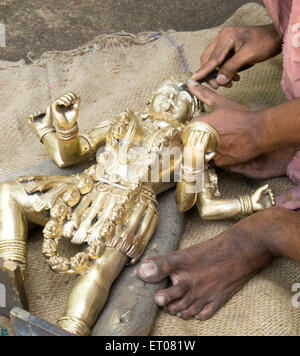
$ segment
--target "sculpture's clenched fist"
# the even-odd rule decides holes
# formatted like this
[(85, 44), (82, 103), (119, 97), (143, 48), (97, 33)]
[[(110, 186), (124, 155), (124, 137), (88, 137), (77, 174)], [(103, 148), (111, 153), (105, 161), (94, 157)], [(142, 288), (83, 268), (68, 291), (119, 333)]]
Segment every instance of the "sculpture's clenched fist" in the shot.
[(54, 118), (61, 129), (66, 130), (73, 128), (77, 121), (80, 105), (80, 99), (77, 95), (72, 92), (69, 92), (58, 98), (52, 105), (51, 110)]

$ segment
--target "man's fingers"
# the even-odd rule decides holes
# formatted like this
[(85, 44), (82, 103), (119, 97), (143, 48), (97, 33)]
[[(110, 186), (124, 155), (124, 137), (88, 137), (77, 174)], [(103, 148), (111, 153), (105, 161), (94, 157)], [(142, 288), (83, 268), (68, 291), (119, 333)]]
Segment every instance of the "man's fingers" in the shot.
[(241, 50), (237, 52), (236, 52), (234, 56), (225, 63), (220, 70), (219, 74), (217, 78), (217, 81), (219, 85), (225, 85), (235, 78), (237, 78), (236, 76), (240, 69), (249, 64), (251, 64), (249, 61), (249, 54), (245, 51), (247, 50)]
[[(238, 82), (240, 81), (240, 77), (237, 73), (232, 79), (232, 81), (230, 81), (226, 84), (223, 86), (227, 88), (232, 88), (233, 84), (233, 82)], [(212, 79), (214, 80), (210, 80), (208, 83), (210, 86), (211, 87), (215, 90), (217, 90), (220, 86), (220, 85), (217, 81), (216, 79)]]
[(203, 102), (207, 105), (212, 109), (215, 109), (219, 107), (224, 106), (227, 102), (228, 104), (228, 99), (212, 91), (212, 90), (205, 86), (201, 85), (194, 81), (190, 80), (188, 84), (189, 89), (192, 94), (196, 96), (199, 100)]
[(219, 87), (218, 83), (217, 83), (216, 79), (212, 79), (214, 80), (210, 80), (208, 83), (213, 89), (217, 90)]
[(233, 86), (233, 84), (231, 80), (230, 82), (229, 82), (224, 86), (227, 88), (232, 88)]
[(215, 38), (215, 39), (205, 51), (202, 55), (201, 58), (201, 64), (202, 66), (206, 64), (210, 58), (210, 57), (216, 46), (218, 39), (219, 38)]
[(214, 49), (206, 63), (192, 76), (192, 80), (196, 80), (195, 81), (203, 79), (216, 69), (219, 66), (223, 63), (228, 55), (233, 48), (234, 50), (234, 40), (226, 41), (222, 41), (222, 37), (219, 37)]

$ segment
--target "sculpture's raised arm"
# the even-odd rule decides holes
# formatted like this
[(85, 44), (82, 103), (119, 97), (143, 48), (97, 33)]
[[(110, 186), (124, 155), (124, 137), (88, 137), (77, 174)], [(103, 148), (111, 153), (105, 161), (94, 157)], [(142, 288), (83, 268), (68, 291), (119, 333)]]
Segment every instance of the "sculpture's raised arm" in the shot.
[(251, 215), (254, 213), (268, 208), (275, 204), (274, 196), (268, 185), (259, 188), (254, 193), (229, 199), (221, 199), (218, 192), (218, 178), (214, 168), (209, 167), (209, 162), (214, 156), (220, 143), (219, 133), (204, 122), (198, 121), (187, 126), (184, 131), (182, 139), (184, 147), (184, 162), (182, 168), (182, 181), (178, 183), (176, 197), (179, 210), (183, 212), (190, 210), (196, 204), (201, 218), (205, 220), (219, 220)]
[(82, 161), (92, 159), (95, 155), (99, 147), (105, 144), (106, 134), (111, 125), (110, 121), (106, 121), (95, 128), (88, 134), (79, 135), (79, 130), (77, 122), (80, 104), (80, 98), (75, 94), (70, 92), (56, 99), (53, 104), (44, 111), (33, 114), (28, 119), (29, 124), (36, 133), (41, 141), (45, 146), (49, 154), (55, 163), (61, 168), (72, 166)]

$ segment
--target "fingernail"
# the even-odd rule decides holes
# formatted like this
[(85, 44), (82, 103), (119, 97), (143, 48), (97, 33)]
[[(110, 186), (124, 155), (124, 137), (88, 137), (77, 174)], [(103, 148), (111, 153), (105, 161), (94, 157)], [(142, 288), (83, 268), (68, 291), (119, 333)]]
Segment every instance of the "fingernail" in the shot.
[(218, 84), (223, 85), (227, 84), (228, 82), (228, 78), (223, 74), (219, 74), (217, 78), (217, 80)]
[(156, 303), (161, 306), (163, 306), (165, 303), (165, 298), (162, 296), (158, 296), (154, 299), (156, 299)]
[(141, 272), (143, 273), (144, 277), (150, 277), (155, 275), (157, 271), (155, 264), (151, 262), (146, 262), (141, 265)]
[(188, 82), (188, 85), (193, 86), (199, 86), (199, 83), (196, 81), (192, 79), (191, 78)]

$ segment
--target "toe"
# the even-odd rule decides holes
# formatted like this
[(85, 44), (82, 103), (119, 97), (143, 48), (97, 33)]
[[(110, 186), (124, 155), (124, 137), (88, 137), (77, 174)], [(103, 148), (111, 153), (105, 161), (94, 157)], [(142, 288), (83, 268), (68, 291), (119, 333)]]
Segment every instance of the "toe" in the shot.
[(218, 310), (225, 305), (226, 301), (226, 299), (222, 298), (224, 299), (219, 299), (219, 300), (206, 305), (196, 317), (198, 320), (205, 321), (213, 317)]
[(188, 309), (194, 302), (195, 301), (193, 296), (189, 293), (185, 296), (185, 297), (179, 300), (173, 302), (168, 305), (167, 308), (168, 312), (172, 315), (176, 315)]
[(142, 262), (138, 269), (138, 274), (140, 277), (142, 279), (147, 282), (154, 282), (159, 281), (165, 278), (165, 276), (161, 276), (157, 266), (155, 262), (151, 260), (146, 260)]
[(186, 320), (196, 316), (197, 315), (198, 315), (203, 308), (207, 302), (204, 298), (200, 298), (202, 299), (199, 299), (187, 309), (179, 313), (178, 316), (179, 317)]
[(187, 285), (185, 283), (181, 283), (179, 284), (174, 286), (168, 289), (157, 292), (155, 297), (156, 303), (160, 306), (164, 307), (166, 306), (175, 300), (177, 300), (185, 296), (186, 293), (188, 289)]
[(164, 256), (151, 258), (143, 261), (138, 270), (138, 275), (139, 273), (140, 278), (147, 282), (156, 283), (161, 281), (183, 266), (185, 258), (183, 250), (182, 252), (176, 252), (176, 253)]

